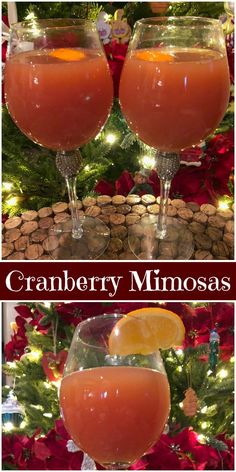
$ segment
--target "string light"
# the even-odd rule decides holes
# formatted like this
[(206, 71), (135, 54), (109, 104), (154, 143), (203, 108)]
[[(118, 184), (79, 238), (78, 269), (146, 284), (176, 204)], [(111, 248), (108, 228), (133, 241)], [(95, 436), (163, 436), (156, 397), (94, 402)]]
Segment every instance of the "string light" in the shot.
[(7, 365), (11, 368), (15, 368), (16, 366), (16, 362), (15, 361), (11, 362), (12, 361), (7, 361)]
[(182, 366), (178, 366), (176, 370), (179, 372), (182, 372), (183, 369)]
[(155, 167), (155, 157), (153, 156), (148, 155), (144, 155), (139, 158), (139, 161), (140, 163), (144, 168), (151, 169)]
[(197, 435), (197, 439), (200, 443), (204, 443), (202, 444), (206, 443), (206, 436), (202, 435), (204, 434), (199, 434)]
[(221, 210), (225, 210), (229, 209), (229, 204), (225, 201), (221, 200), (223, 201), (219, 201), (218, 209), (219, 208)]
[(183, 350), (181, 349), (177, 349), (176, 352), (177, 355), (181, 356), (183, 354)]
[(38, 361), (42, 356), (42, 351), (40, 350), (34, 350), (30, 351), (27, 355), (28, 359), (31, 361)]
[(106, 135), (105, 140), (107, 143), (112, 145), (113, 144), (117, 141), (118, 138), (117, 137), (114, 133), (110, 133)]
[(20, 425), (20, 429), (24, 429), (26, 427), (27, 423), (25, 420), (23, 420)]
[(179, 406), (182, 410), (183, 406), (183, 402), (180, 402), (179, 405)]
[(222, 369), (218, 372), (217, 376), (221, 379), (223, 379), (227, 377), (228, 375), (228, 374), (227, 370), (223, 369)]
[(204, 422), (201, 424), (201, 428), (203, 429), (207, 429), (209, 425), (209, 423), (208, 422)]
[(12, 206), (16, 205), (16, 204), (18, 200), (18, 198), (16, 197), (12, 197), (8, 199), (7, 198), (6, 203), (8, 206)]
[(200, 411), (202, 412), (200, 413), (204, 413), (202, 414), (206, 413), (208, 408), (206, 407), (208, 406), (204, 406)]
[(230, 359), (230, 363), (234, 363), (234, 357), (233, 355)]
[(9, 432), (13, 430), (14, 428), (14, 424), (11, 422), (6, 422), (3, 427), (4, 432)]
[(44, 302), (45, 307), (50, 309), (51, 305), (51, 302)]
[(89, 171), (91, 167), (89, 166), (91, 165), (86, 165), (84, 168), (85, 171)]
[(9, 182), (4, 182), (3, 181), (2, 186), (3, 191), (9, 191), (13, 188), (13, 184)]
[(43, 416), (48, 418), (52, 418), (53, 414), (52, 416), (52, 413), (44, 413)]

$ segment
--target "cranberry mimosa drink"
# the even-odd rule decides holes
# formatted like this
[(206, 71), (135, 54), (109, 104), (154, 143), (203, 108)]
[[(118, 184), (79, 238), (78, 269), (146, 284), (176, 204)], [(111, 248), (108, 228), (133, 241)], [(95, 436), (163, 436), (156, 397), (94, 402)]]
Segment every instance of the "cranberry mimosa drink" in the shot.
[(170, 404), (169, 386), (166, 376), (154, 370), (143, 368), (118, 366), (116, 367), (102, 367), (85, 370), (73, 373), (63, 379), (60, 390), (60, 404), (66, 428), (77, 445), (97, 461), (102, 464), (117, 463), (133, 463), (137, 458), (142, 456), (159, 438), (163, 430), (169, 414)]
[(71, 218), (55, 224), (50, 228), (48, 250), (52, 259), (78, 260), (83, 259), (95, 259), (101, 256), (109, 243), (110, 231), (104, 222), (95, 217), (80, 214), (77, 202), (76, 182), (82, 159), (79, 149), (97, 135), (105, 123), (111, 109), (113, 97), (113, 85), (108, 65), (95, 23), (88, 20), (72, 19), (61, 19), (39, 20), (35, 19), (11, 25), (8, 55), (5, 70), (5, 87), (6, 103), (11, 117), (22, 132), (32, 141), (48, 149), (56, 151), (55, 163), (66, 183), (70, 206)]
[(6, 96), (9, 112), (18, 126), (29, 138), (47, 148), (58, 150), (72, 150), (81, 146), (97, 135), (99, 131), (105, 122), (109, 112), (113, 96), (111, 77), (106, 59), (100, 51), (63, 48), (65, 49), (27, 51), (13, 56), (7, 62), (5, 71), (6, 89)]
[[(193, 145), (197, 145), (214, 131), (220, 123), (228, 105), (230, 86), (229, 74), (224, 35), (221, 24), (218, 20), (194, 17), (160, 17), (141, 20), (136, 23), (121, 77), (119, 95), (122, 110), (129, 126), (144, 143), (156, 149), (156, 166), (160, 181), (160, 206), (157, 219), (154, 215), (148, 215), (129, 228), (129, 241), (132, 252), (140, 259), (189, 259), (193, 251), (193, 236), (190, 230), (182, 225), (177, 218), (167, 217), (168, 198), (172, 179), (179, 168), (180, 160), (180, 151)], [(143, 232), (144, 238), (139, 237)]]

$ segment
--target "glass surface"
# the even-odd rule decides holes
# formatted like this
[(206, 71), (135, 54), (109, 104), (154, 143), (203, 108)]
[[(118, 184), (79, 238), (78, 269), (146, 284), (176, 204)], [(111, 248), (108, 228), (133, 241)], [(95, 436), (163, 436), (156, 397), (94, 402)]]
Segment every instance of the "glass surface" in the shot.
[[(139, 137), (145, 143), (157, 149), (157, 168), (161, 182), (161, 201), (159, 218), (155, 229), (156, 239), (164, 240), (168, 232), (167, 209), (167, 204), (171, 180), (179, 166), (179, 152), (183, 149), (198, 144), (215, 130), (224, 116), (229, 98), (230, 83), (224, 35), (219, 21), (205, 18), (185, 17), (166, 17), (164, 18), (149, 18), (136, 23), (121, 77), (119, 96), (122, 110), (129, 126)], [(154, 258), (158, 251), (154, 252), (149, 258)], [(146, 226), (147, 232), (150, 227), (151, 220)]]
[[(113, 85), (105, 55), (94, 23), (86, 20), (53, 19), (51, 20), (34, 20), (16, 24), (11, 27), (11, 32), (8, 51), (8, 58), (5, 69), (5, 85), (6, 101), (9, 112), (18, 127), (28, 138), (44, 147), (57, 151), (58, 155), (57, 161), (59, 169), (66, 180), (72, 211), (72, 236), (81, 242), (88, 226), (83, 218), (80, 222), (76, 205), (75, 180), (79, 167), (78, 148), (96, 136), (105, 123), (111, 108), (113, 96)], [(103, 223), (99, 221), (99, 228), (103, 228), (101, 235), (99, 230), (99, 234), (93, 229), (95, 236), (105, 237), (104, 246), (108, 243), (109, 231)], [(56, 228), (59, 233), (64, 230)], [(76, 258), (76, 252), (71, 257)]]
[[(60, 399), (61, 413), (67, 430), (76, 444), (93, 459), (108, 469), (125, 469), (138, 459), (159, 439), (169, 415), (170, 403), (170, 395), (168, 381), (159, 351), (146, 355), (132, 353), (128, 355), (111, 355), (109, 351), (109, 336), (115, 328), (117, 337), (122, 335), (119, 325), (120, 320), (128, 315), (119, 315), (115, 314), (98, 316), (80, 323), (76, 329), (70, 349), (60, 389)], [(146, 336), (148, 327), (143, 320), (136, 320), (141, 324)]]

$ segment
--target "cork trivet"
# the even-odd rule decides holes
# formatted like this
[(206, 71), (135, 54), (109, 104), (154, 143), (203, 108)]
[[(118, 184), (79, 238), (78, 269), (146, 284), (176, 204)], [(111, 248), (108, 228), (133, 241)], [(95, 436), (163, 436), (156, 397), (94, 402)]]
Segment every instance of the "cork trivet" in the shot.
[[(86, 197), (83, 202), (77, 201), (78, 213), (82, 216), (85, 211), (88, 216), (93, 215), (105, 222), (110, 229), (111, 243), (100, 259), (110, 260), (132, 260), (136, 259), (129, 246), (128, 239), (128, 230), (133, 229), (133, 238), (139, 248), (141, 258), (150, 258), (151, 246), (156, 244), (155, 236), (151, 239), (155, 227), (152, 223), (156, 223), (160, 205), (153, 203), (153, 196), (145, 195), (141, 197), (132, 194), (125, 197), (119, 194), (111, 198), (103, 195), (101, 207), (97, 203), (97, 199), (93, 197)], [(35, 211), (24, 212), (24, 217), (10, 217), (3, 226), (3, 234), (2, 255), (3, 259), (16, 260), (34, 258), (38, 260), (52, 260), (54, 256), (63, 260), (70, 258), (72, 241), (70, 233), (63, 233), (59, 236), (51, 236), (50, 232), (52, 226), (64, 221), (70, 226), (70, 211), (67, 203), (59, 202), (52, 207), (44, 207), (38, 211), (36, 218), (26, 222), (23, 218), (35, 218)], [(234, 259), (234, 233), (233, 206), (228, 210), (213, 209), (205, 204), (202, 208), (206, 212), (202, 212), (198, 204), (194, 202), (185, 203), (182, 199), (173, 199), (168, 206), (168, 216), (173, 216), (173, 221), (177, 220), (182, 224), (183, 233), (178, 243), (178, 253), (175, 260), (183, 260), (186, 243), (190, 237), (194, 239), (195, 251), (191, 257), (196, 260), (225, 260)], [(170, 260), (176, 253), (177, 234), (174, 225), (169, 231), (167, 237), (169, 248), (161, 245), (163, 252), (156, 255), (156, 260)], [(81, 245), (80, 250), (81, 254), (77, 259), (86, 257), (88, 244), (92, 251), (100, 244), (91, 233), (87, 245)], [(141, 215), (132, 211), (135, 206), (142, 209)], [(92, 228), (96, 221), (90, 218), (89, 222)], [(37, 249), (37, 245), (41, 247), (41, 250)], [(208, 216), (209, 212), (214, 214)]]
[(171, 217), (175, 217), (177, 214), (177, 210), (178, 212), (177, 208), (171, 205), (168, 205), (167, 210), (167, 216)]
[(111, 238), (118, 238), (122, 240), (124, 240), (126, 237), (128, 232), (126, 227), (122, 225), (116, 225), (118, 226), (113, 226), (111, 229)]
[(197, 212), (199, 212), (200, 208), (199, 204), (198, 204), (194, 202), (187, 202), (186, 205), (186, 207), (191, 209), (194, 213)]
[(126, 201), (126, 197), (122, 195), (116, 195), (112, 197), (112, 204), (115, 205), (123, 205)]
[(196, 251), (194, 256), (196, 260), (213, 260), (214, 258), (212, 253), (208, 251), (200, 249)]
[(130, 205), (126, 204), (121, 204), (123, 205), (117, 206), (117, 213), (120, 213), (125, 215), (129, 213), (130, 213), (132, 207)]
[(4, 242), (2, 244), (2, 257), (5, 258), (11, 254), (14, 250), (14, 245), (12, 243), (8, 243)]
[(141, 204), (136, 204), (138, 205), (133, 205), (132, 210), (132, 212), (141, 216), (142, 215), (146, 213), (146, 206)]
[(234, 233), (234, 221), (227, 221), (225, 225), (225, 228), (224, 229), (226, 233)]
[(50, 252), (57, 248), (59, 245), (59, 241), (57, 237), (53, 235), (48, 237), (43, 241), (42, 245), (44, 250), (48, 252)]
[[(83, 208), (83, 204), (82, 204), (81, 200), (77, 200), (76, 203), (76, 208), (79, 210)], [(69, 202), (68, 207), (69, 211), (71, 210), (71, 206), (72, 206)], [(95, 198), (95, 202), (96, 204), (96, 200)]]
[(25, 255), (26, 259), (33, 260), (38, 259), (38, 257), (42, 256), (42, 255), (44, 251), (43, 247), (39, 244), (32, 244), (28, 246), (25, 252)]
[(101, 208), (100, 209), (101, 213), (104, 214), (109, 215), (113, 214), (117, 212), (117, 208), (115, 206), (111, 205), (106, 205), (108, 206), (105, 206)]
[(21, 233), (20, 229), (16, 228), (17, 229), (12, 229), (7, 231), (5, 234), (5, 241), (9, 243), (11, 243), (15, 241), (20, 238), (21, 234)]
[(147, 209), (148, 213), (156, 215), (159, 214), (160, 209), (160, 205), (156, 204), (151, 204), (153, 205), (148, 205)]
[(204, 212), (207, 216), (211, 216), (215, 215), (216, 211), (216, 207), (210, 204), (203, 204), (200, 206), (200, 210), (203, 214)]
[(231, 220), (233, 217), (233, 211), (229, 209), (222, 211), (217, 211), (217, 215), (221, 217), (225, 220)]
[(127, 215), (126, 215), (125, 219), (127, 226), (133, 225), (137, 223), (140, 219), (140, 216), (137, 214), (131, 213)]
[(110, 196), (106, 195), (102, 195), (97, 197), (97, 205), (99, 206), (103, 206), (111, 203), (112, 200)]
[(125, 221), (125, 215), (114, 213), (116, 214), (111, 214), (109, 218), (110, 219), (110, 223), (113, 225), (123, 225)]
[(152, 204), (156, 202), (156, 199), (154, 195), (150, 194), (146, 194), (141, 197), (141, 203), (144, 205), (148, 205)]
[(48, 235), (47, 231), (44, 229), (40, 229), (42, 228), (38, 229), (34, 232), (31, 235), (31, 241), (37, 243), (44, 241)]
[(183, 219), (189, 221), (192, 219), (193, 215), (193, 213), (191, 209), (184, 207), (180, 207), (178, 210), (178, 216)]
[(131, 205), (139, 204), (141, 200), (141, 197), (135, 194), (131, 194), (126, 197), (126, 202), (127, 204), (133, 206)]
[(101, 208), (95, 205), (96, 206), (87, 207), (85, 211), (85, 215), (86, 215), (90, 216), (95, 217), (99, 216), (101, 212)]
[(68, 213), (64, 212), (60, 213), (57, 213), (54, 218), (54, 220), (55, 224), (59, 224), (64, 222), (68, 220), (69, 218), (70, 220), (70, 215)]
[(68, 208), (68, 204), (64, 202), (58, 202), (52, 205), (52, 209), (55, 214), (63, 212), (67, 210)]
[(44, 207), (38, 211), (38, 214), (39, 218), (42, 218), (50, 216), (53, 214), (53, 211), (51, 207)]
[(23, 223), (23, 225), (21, 227), (21, 231), (22, 235), (27, 235), (33, 233), (38, 227), (38, 223), (35, 221), (28, 221), (30, 222)]
[(17, 240), (15, 241), (14, 246), (16, 251), (25, 251), (27, 247), (28, 247), (30, 243), (30, 239), (28, 235), (24, 236), (22, 236)]
[(174, 200), (170, 201), (171, 204), (178, 209), (186, 207), (186, 205), (185, 201), (184, 201), (181, 199), (172, 199)]
[(40, 219), (38, 224), (39, 228), (47, 230), (45, 229), (47, 229), (51, 227), (52, 225), (53, 227), (54, 221), (52, 217), (43, 217), (45, 218)]
[(210, 216), (208, 220), (208, 224), (212, 226), (220, 229), (224, 228), (225, 224), (225, 220), (220, 216), (218, 215), (214, 216)]
[(22, 223), (22, 219), (20, 217), (14, 216), (16, 217), (11, 217), (7, 220), (6, 221), (4, 225), (5, 229), (8, 230), (18, 228)]
[(122, 240), (116, 237), (115, 238), (111, 238), (108, 246), (108, 250), (112, 252), (118, 252), (122, 250), (123, 248), (123, 244)]
[(22, 252), (15, 252), (13, 253), (7, 257), (7, 260), (24, 260), (25, 258), (25, 254)]
[[(160, 203), (160, 197), (159, 195), (156, 199), (156, 201), (159, 205)], [(168, 198), (168, 206), (170, 203), (171, 205), (173, 201), (174, 201), (176, 200), (172, 200), (172, 202), (170, 198)]]
[(199, 223), (204, 224), (208, 221), (208, 217), (204, 212), (203, 214), (200, 210), (199, 212), (195, 212), (193, 215), (193, 220)]
[(21, 217), (24, 222), (32, 221), (37, 219), (38, 215), (38, 212), (33, 210), (28, 210), (30, 211), (27, 211), (23, 213), (22, 213)]

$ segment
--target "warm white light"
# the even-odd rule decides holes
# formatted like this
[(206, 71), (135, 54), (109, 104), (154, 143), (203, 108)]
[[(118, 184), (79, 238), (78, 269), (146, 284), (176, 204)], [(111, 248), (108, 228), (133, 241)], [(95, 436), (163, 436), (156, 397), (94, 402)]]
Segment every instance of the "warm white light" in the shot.
[(227, 377), (228, 375), (228, 374), (227, 370), (223, 369), (221, 369), (217, 375), (220, 379), (223, 379)]
[(2, 185), (3, 191), (9, 191), (13, 188), (13, 184), (9, 182), (3, 182)]
[(206, 437), (202, 434), (198, 434), (197, 436), (197, 440), (201, 443), (205, 443), (206, 439)]
[(115, 134), (111, 133), (110, 133), (106, 135), (105, 140), (107, 143), (112, 145), (112, 143), (113, 145), (116, 140), (117, 142), (117, 136)]
[(51, 305), (51, 302), (44, 302), (45, 307), (50, 309)]
[(24, 429), (25, 428), (27, 424), (25, 420), (23, 420), (20, 424), (20, 429)]
[(32, 12), (31, 12), (24, 18), (27, 20), (32, 20), (36, 19), (36, 17), (34, 13)]
[(141, 163), (144, 168), (151, 169), (155, 167), (155, 157), (153, 156), (148, 155), (144, 155), (139, 158), (139, 162)]
[(176, 352), (177, 355), (182, 355), (183, 354), (183, 350), (181, 349), (177, 349)]
[(178, 366), (176, 370), (179, 372), (182, 372), (183, 369), (182, 366)]
[(229, 209), (229, 204), (227, 202), (223, 201), (219, 201), (218, 209), (219, 208), (221, 210), (225, 210)]
[(208, 370), (207, 373), (208, 376), (212, 374), (212, 370)]
[(235, 360), (233, 355), (230, 359), (230, 363), (234, 363), (234, 359)]
[(3, 427), (3, 428), (5, 432), (9, 432), (13, 430), (14, 428), (14, 426), (12, 422), (6, 422)]
[(16, 366), (16, 362), (15, 361), (11, 362), (12, 361), (7, 361), (7, 365), (11, 368), (15, 368)]
[(32, 361), (37, 361), (41, 358), (42, 354), (42, 351), (40, 350), (35, 350), (31, 351), (31, 352), (27, 354), (28, 359)]
[(205, 406), (200, 410), (202, 412), (200, 413), (204, 413), (203, 414), (207, 412), (207, 406)]
[(89, 171), (90, 169), (90, 165), (86, 165), (84, 168), (85, 171)]
[(203, 429), (207, 429), (208, 425), (208, 423), (207, 422), (203, 422), (201, 425), (202, 430)]
[(61, 383), (61, 379), (54, 381), (51, 382), (52, 386), (53, 384), (58, 390), (60, 387)]
[(44, 413), (43, 416), (48, 418), (52, 418), (52, 413)]
[(179, 406), (182, 410), (183, 406), (183, 402), (180, 402), (179, 405)]
[(17, 197), (12, 197), (6, 200), (6, 204), (9, 206), (13, 206), (17, 203), (18, 199)]
[(51, 387), (51, 383), (50, 383), (46, 381), (43, 382), (43, 383), (46, 389), (50, 389)]
[(31, 404), (30, 406), (35, 409), (38, 410), (43, 411), (43, 407), (44, 406), (40, 405)]

